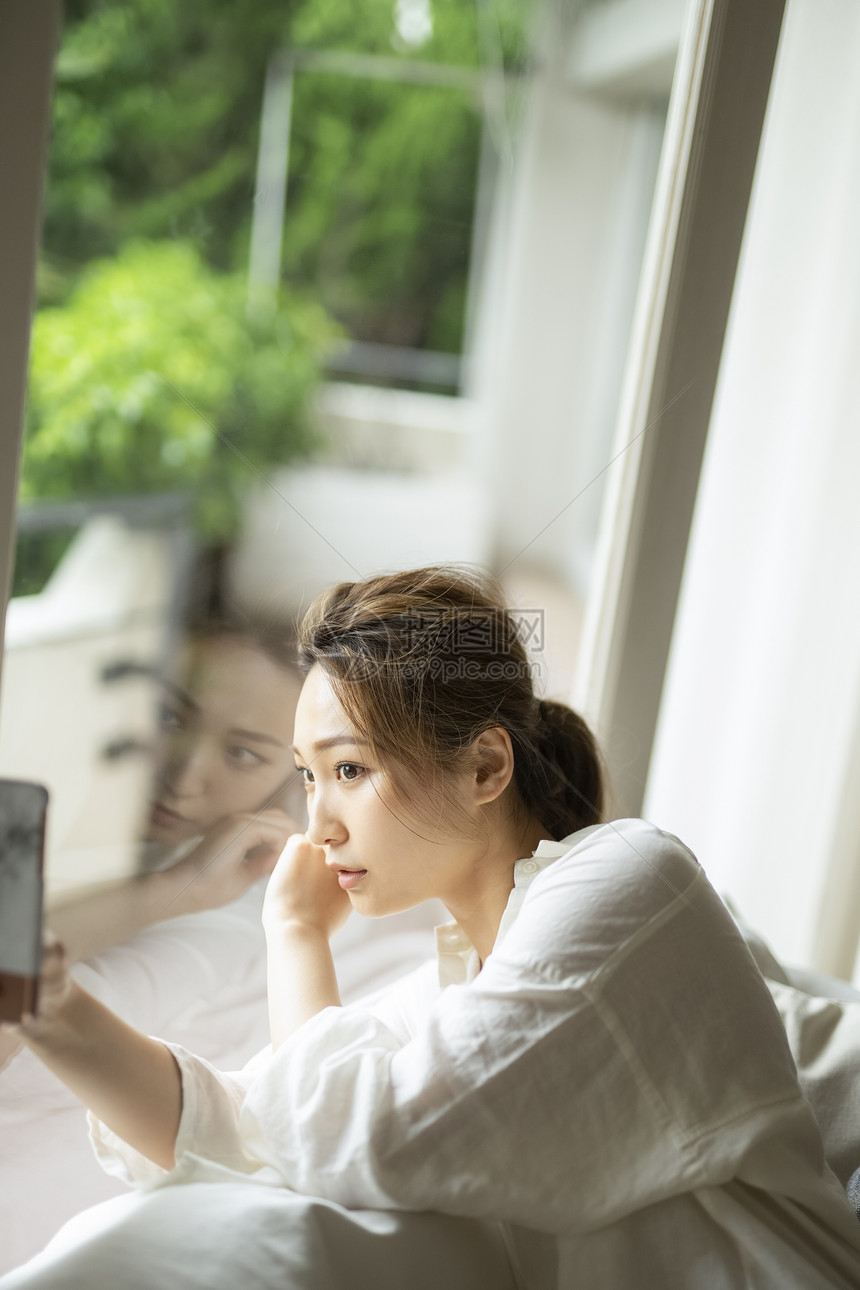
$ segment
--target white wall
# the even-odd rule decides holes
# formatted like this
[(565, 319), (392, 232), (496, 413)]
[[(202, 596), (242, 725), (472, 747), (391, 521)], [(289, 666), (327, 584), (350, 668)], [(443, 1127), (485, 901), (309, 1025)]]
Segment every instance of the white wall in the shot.
[(714, 881), (787, 959), (850, 972), (850, 955), (833, 949), (850, 904), (860, 853), (860, 818), (845, 789), (854, 782), (860, 718), (860, 309), (860, 7), (855, 0), (789, 0), (709, 438), (645, 806), (646, 816), (678, 833), (693, 846)]
[(382, 572), (434, 563), (487, 561), (481, 500), (462, 473), (424, 474), (312, 465), (274, 471), (269, 486), (256, 485), (249, 495), (243, 532), (232, 567), (234, 590), (243, 601), (258, 608), (297, 615), (325, 586)]
[(51, 794), (48, 824), (46, 875), (49, 892), (136, 872), (137, 841), (150, 787), (151, 765), (145, 754), (106, 761), (102, 751), (112, 741), (129, 738), (152, 744), (155, 698), (151, 679), (134, 675), (107, 686), (101, 678), (103, 667), (125, 660), (152, 668), (164, 653), (173, 550), (165, 533), (128, 529), (120, 519), (105, 515), (91, 519), (81, 530), (42, 593), (10, 600), (6, 622), (5, 657), (0, 698), (0, 775), (42, 782)]

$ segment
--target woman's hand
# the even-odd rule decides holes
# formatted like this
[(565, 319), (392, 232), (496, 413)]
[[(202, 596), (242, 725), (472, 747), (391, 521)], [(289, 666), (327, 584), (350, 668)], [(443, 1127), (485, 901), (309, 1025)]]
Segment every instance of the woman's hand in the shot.
[(176, 1060), (164, 1044), (137, 1032), (79, 986), (70, 976), (63, 944), (47, 929), (43, 935), (43, 951), (37, 1015), (26, 1014), (18, 1024), (3, 1023), (3, 1030), (24, 1040), (30, 1048), (92, 1111), (128, 1143), (168, 1170), (174, 1163), (174, 1150), (181, 1112), (181, 1077)]
[(269, 879), (263, 906), (263, 923), (267, 940), (269, 1017), (272, 1042), (274, 1050), (301, 1025), (326, 1007), (339, 1005), (340, 1001), (329, 941), (334, 932), (345, 922), (351, 908), (348, 896), (340, 887), (334, 874), (325, 864), (325, 849), (312, 844), (304, 834), (291, 836)]
[(289, 924), (296, 924), (318, 931), (328, 940), (346, 920), (351, 908), (348, 896), (340, 887), (335, 874), (325, 865), (325, 849), (312, 844), (304, 834), (296, 834), (290, 837), (272, 872), (266, 891), (263, 909), (263, 924), (268, 929)]
[(55, 1028), (75, 986), (69, 973), (64, 947), (54, 933), (45, 928), (42, 940), (42, 958), (36, 1015), (25, 1013), (18, 1023), (4, 1022), (2, 1028), (10, 1047), (15, 1040), (19, 1041), (11, 1051), (17, 1051), (20, 1041), (39, 1040)]
[(170, 904), (180, 903), (182, 913), (220, 907), (238, 899), (254, 884), (271, 873), (289, 837), (299, 832), (299, 825), (284, 812), (275, 808), (257, 814), (237, 814), (226, 817), (210, 830), (191, 852), (175, 865), (157, 876), (167, 881), (176, 893)]

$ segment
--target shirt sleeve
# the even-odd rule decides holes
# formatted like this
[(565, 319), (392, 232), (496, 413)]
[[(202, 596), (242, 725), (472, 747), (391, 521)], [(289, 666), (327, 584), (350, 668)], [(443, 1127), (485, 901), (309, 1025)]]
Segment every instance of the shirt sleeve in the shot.
[(768, 985), (782, 1019), (797, 1068), (800, 1085), (811, 1106), (821, 1131), (828, 1163), (844, 1187), (853, 1172), (860, 1166), (860, 1000), (845, 1000), (813, 996), (777, 981), (769, 981)]
[(783, 1031), (760, 975), (728, 915), (689, 853), (675, 840), (641, 824), (600, 830), (536, 879), (512, 928), (473, 984), (446, 988), (414, 1038), (404, 1044), (374, 1014), (326, 1009), (300, 1029), (251, 1080), (238, 1125), (245, 1153), (269, 1165), (288, 1187), (354, 1207), (423, 1209), (512, 1221), (549, 1232), (583, 1232), (694, 1186), (717, 1185), (731, 1177), (777, 1101), (799, 1096)]
[(251, 1175), (261, 1170), (262, 1164), (247, 1153), (238, 1133), (239, 1113), (254, 1071), (268, 1056), (269, 1050), (258, 1055), (240, 1072), (232, 1074), (220, 1072), (203, 1059), (189, 1053), (179, 1045), (167, 1043), (179, 1067), (182, 1084), (182, 1110), (175, 1148), (175, 1166), (169, 1170), (159, 1166), (127, 1143), (91, 1112), (87, 1113), (91, 1145), (103, 1170), (135, 1188), (184, 1181), (219, 1181), (225, 1170)]
[[(253, 1177), (257, 1182), (278, 1183), (283, 1180), (249, 1150), (239, 1131), (239, 1116), (249, 1085), (271, 1059), (271, 1048), (263, 1049), (238, 1072), (225, 1073), (178, 1044), (161, 1040), (172, 1054), (179, 1068), (182, 1088), (182, 1108), (175, 1150), (175, 1165), (169, 1171), (151, 1161), (88, 1111), (89, 1139), (101, 1168), (130, 1186), (143, 1188), (189, 1181), (222, 1181), (226, 1170)], [(416, 1001), (428, 1001), (435, 993), (432, 986), (434, 964), (427, 963), (394, 985), (378, 989), (364, 1001), (365, 1011), (371, 1011), (379, 1029), (393, 1050), (409, 1042), (414, 1024)], [(330, 1010), (339, 1020), (339, 1009)]]

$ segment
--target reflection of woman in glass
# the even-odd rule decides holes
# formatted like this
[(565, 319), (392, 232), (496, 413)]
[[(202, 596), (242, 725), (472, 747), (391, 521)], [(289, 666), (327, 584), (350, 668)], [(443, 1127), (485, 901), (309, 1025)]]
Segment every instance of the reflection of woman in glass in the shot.
[[(265, 942), (260, 920), (264, 881), (296, 824), (284, 808), (290, 802), (300, 820), (305, 808), (290, 746), (300, 677), (295, 664), (294, 628), (219, 609), (217, 615), (200, 616), (191, 626), (163, 688), (152, 807), (141, 871), (135, 879), (92, 890), (50, 911), (46, 921), (64, 941), (76, 981), (136, 1027), (171, 1037), (227, 1065), (240, 1064), (264, 1043), (267, 1035)], [(88, 1141), (83, 1109), (74, 1095), (20, 1046), (20, 1037), (0, 1032), (0, 1192), (11, 1198), (0, 1220), (0, 1272), (30, 1256), (76, 1211), (117, 1194), (118, 1184), (96, 1166)], [(402, 941), (373, 960), (391, 971)], [(420, 961), (423, 945), (405, 947), (409, 962)]]
[(296, 779), (290, 740), (299, 684), (291, 633), (278, 624), (265, 625), (236, 614), (191, 626), (173, 679), (164, 681), (153, 796), (146, 834), (145, 871), (133, 882), (79, 898), (52, 912), (47, 923), (60, 935), (73, 962), (123, 942), (153, 921), (229, 904), (270, 872), (288, 837), (299, 826), (284, 809), (288, 788)]
[[(428, 570), (340, 586), (311, 607), (300, 638), (305, 681), (296, 714), (295, 753), (309, 794), (309, 830), (291, 838), (269, 881), (263, 914), (268, 944), (272, 1047), (233, 1076), (128, 1028), (68, 980), (59, 946), (46, 955), (44, 1013), (24, 1026), (27, 1042), (93, 1108), (96, 1146), (107, 1166), (156, 1191), (111, 1202), (71, 1223), (44, 1254), (1, 1283), (5, 1290), (112, 1283), (127, 1287), (339, 1286), (628, 1290), (631, 1285), (852, 1287), (860, 1283), (860, 1226), (823, 1157), (820, 1135), (800, 1089), (779, 1016), (739, 934), (690, 852), (675, 839), (640, 821), (602, 822), (600, 766), (589, 731), (569, 708), (535, 699), (522, 642), (492, 587), (450, 571)], [(392, 912), (440, 895), (457, 921), (441, 931), (435, 977), (419, 971), (377, 1001), (341, 1009), (328, 940), (351, 906), (370, 917)]]

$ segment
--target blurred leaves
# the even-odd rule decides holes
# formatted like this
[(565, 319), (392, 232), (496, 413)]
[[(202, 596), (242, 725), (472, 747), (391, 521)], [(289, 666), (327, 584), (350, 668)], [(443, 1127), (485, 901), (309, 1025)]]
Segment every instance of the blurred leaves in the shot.
[(52, 146), (32, 361), (22, 492), (25, 498), (103, 495), (190, 487), (200, 490), (199, 521), (208, 535), (227, 535), (236, 515), (236, 487), (250, 478), (233, 448), (261, 471), (312, 449), (307, 406), (337, 332), (325, 310), (354, 338), (458, 352), (461, 347), (481, 125), (480, 90), (408, 84), (301, 68), (295, 74), (281, 288), (269, 311), (246, 309), (246, 280), (263, 91), (270, 56), (286, 48), (349, 52), (475, 68), (522, 65), (531, 0), (432, 0), (426, 41), (413, 48), (398, 35), (396, 0), (152, 0), (66, 0), (64, 33), (57, 63)]
[[(51, 169), (44, 238), (46, 263), (39, 281), (47, 303), (58, 303), (88, 260), (113, 253), (132, 236), (191, 240), (213, 267), (239, 271), (247, 265), (263, 87), (270, 54), (290, 48), (370, 54), (403, 64), (435, 62), (476, 69), (520, 68), (525, 59), (527, 22), (536, 0), (432, 0), (432, 36), (416, 49), (405, 49), (398, 36), (394, 0), (201, 0), (66, 0), (66, 30), (58, 63)], [(284, 279), (317, 292), (354, 338), (460, 351), (463, 313), (451, 306), (466, 293), (481, 129), (480, 92), (374, 80), (308, 69), (296, 71), (284, 245)]]
[(307, 451), (315, 442), (306, 411), (326, 351), (337, 333), (319, 305), (286, 290), (271, 307), (247, 312), (245, 276), (212, 270), (189, 243), (129, 243), (116, 258), (89, 265), (65, 305), (43, 309), (36, 318), (32, 348), (28, 435), (24, 446), (23, 497), (92, 496), (196, 487), (201, 530), (210, 537), (230, 532), (235, 514), (235, 479), (249, 476), (249, 466), (262, 470)]
[(462, 341), (462, 311), (440, 328), (437, 315), (453, 280), (464, 290), (468, 276), (481, 121), (470, 97), (458, 89), (374, 82), (310, 71), (296, 73), (291, 154), (284, 242), (284, 272), (287, 279), (314, 285), (326, 305), (356, 339), (426, 348), (435, 325), (435, 345), (450, 352), (459, 353)]

